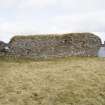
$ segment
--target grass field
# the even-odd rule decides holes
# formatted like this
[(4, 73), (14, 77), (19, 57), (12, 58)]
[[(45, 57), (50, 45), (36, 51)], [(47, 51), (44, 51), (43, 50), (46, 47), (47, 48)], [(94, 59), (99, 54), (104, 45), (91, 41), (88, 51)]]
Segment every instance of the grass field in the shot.
[(105, 60), (104, 58), (88, 57), (82, 57), (84, 58), (76, 57), (72, 57), (70, 58), (65, 58), (49, 60), (41, 61), (19, 60), (11, 59), (7, 60), (7, 59), (0, 58), (0, 105), (105, 105)]

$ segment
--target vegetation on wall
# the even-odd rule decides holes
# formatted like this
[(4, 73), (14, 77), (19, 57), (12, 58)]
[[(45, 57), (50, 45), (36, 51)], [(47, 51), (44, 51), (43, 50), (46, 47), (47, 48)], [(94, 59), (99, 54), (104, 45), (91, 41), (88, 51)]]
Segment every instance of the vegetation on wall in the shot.
[(89, 33), (68, 33), (66, 34), (58, 34), (38, 35), (32, 35), (24, 36), (18, 35), (20, 36), (14, 36), (9, 43), (10, 51), (9, 53), (14, 55), (17, 56), (22, 56), (30, 58), (42, 58), (57, 57), (74, 56), (96, 56), (98, 51), (101, 44), (101, 39), (97, 36), (93, 34)]

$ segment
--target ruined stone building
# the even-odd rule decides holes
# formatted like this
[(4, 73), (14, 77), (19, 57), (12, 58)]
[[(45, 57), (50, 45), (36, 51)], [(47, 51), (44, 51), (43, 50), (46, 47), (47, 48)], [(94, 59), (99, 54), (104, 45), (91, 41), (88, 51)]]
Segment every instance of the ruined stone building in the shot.
[(97, 53), (100, 47), (101, 43), (101, 39), (97, 36), (93, 34), (89, 33), (67, 33), (69, 34), (55, 35), (44, 35), (26, 36), (14, 36), (8, 44), (9, 48), (9, 54), (22, 57), (33, 58), (42, 58), (57, 57), (74, 56), (97, 56)]
[(8, 44), (7, 44), (2, 41), (0, 41), (0, 54), (6, 54), (9, 50), (9, 48)]

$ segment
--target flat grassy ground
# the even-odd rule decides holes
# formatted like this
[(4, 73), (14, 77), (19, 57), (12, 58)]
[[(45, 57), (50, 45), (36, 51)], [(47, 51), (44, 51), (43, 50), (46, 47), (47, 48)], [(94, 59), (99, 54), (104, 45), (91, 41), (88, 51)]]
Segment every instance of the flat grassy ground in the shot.
[(70, 58), (66, 58), (41, 61), (19, 60), (14, 60), (8, 59), (10, 60), (0, 58), (0, 105), (105, 105), (105, 60), (104, 58), (86, 57), (81, 58), (79, 57), (72, 57)]

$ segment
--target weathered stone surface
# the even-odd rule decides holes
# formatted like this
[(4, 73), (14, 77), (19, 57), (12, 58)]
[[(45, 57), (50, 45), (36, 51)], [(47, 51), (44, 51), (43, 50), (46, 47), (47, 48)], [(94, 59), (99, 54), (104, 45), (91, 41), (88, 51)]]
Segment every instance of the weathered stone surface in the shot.
[(2, 41), (0, 41), (0, 55), (7, 53), (9, 51), (9, 47), (8, 44), (7, 44)]
[(31, 58), (41, 58), (56, 57), (73, 56), (96, 56), (98, 51), (101, 44), (101, 39), (95, 35), (94, 35), (90, 33), (68, 33), (70, 34), (56, 35), (44, 35), (26, 36), (16, 36), (12, 38), (9, 44), (11, 50), (11, 54), (13, 54), (19, 56), (23, 56)]

